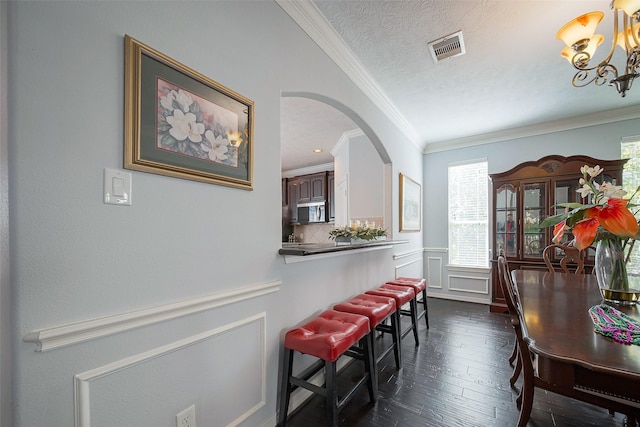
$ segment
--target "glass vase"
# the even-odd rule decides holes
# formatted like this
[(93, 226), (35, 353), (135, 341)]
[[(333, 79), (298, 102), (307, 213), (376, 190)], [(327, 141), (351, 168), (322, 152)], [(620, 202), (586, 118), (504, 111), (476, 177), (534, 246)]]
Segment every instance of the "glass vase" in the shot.
[(626, 240), (614, 237), (600, 239), (596, 247), (594, 268), (601, 294), (605, 302), (623, 305), (634, 305), (638, 300), (640, 291), (629, 288), (629, 280), (626, 267), (624, 248)]

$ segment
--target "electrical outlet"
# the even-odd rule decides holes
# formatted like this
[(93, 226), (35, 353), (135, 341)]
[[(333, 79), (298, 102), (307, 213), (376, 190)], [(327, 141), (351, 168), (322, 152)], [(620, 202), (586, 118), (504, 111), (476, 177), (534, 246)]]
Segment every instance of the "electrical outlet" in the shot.
[(176, 415), (176, 427), (196, 427), (196, 420), (195, 405), (191, 405), (191, 406), (185, 409)]

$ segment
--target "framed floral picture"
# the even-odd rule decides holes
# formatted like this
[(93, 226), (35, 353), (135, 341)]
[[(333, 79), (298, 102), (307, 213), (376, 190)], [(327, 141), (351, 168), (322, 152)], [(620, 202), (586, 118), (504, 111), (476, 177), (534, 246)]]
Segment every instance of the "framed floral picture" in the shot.
[(136, 40), (126, 34), (125, 39), (125, 126), (124, 167), (128, 169), (252, 190), (253, 180), (253, 102), (216, 82)]
[(399, 216), (400, 218), (399, 231), (421, 231), (421, 185), (400, 172), (400, 186), (400, 197)]

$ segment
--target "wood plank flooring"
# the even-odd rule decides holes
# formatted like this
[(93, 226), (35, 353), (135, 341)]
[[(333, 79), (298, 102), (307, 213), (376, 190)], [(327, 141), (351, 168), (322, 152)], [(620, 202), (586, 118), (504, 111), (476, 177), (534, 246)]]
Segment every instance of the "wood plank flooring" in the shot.
[[(369, 403), (367, 389), (362, 389), (340, 413), (340, 426), (359, 427), (408, 427), (425, 426), (500, 427), (517, 425), (518, 413), (515, 402), (518, 392), (510, 387), (509, 380), (512, 370), (508, 362), (515, 338), (507, 316), (489, 312), (488, 306), (476, 304), (429, 298), (429, 317), (431, 329), (427, 330), (424, 321), (420, 322), (420, 346), (416, 347), (411, 333), (403, 339), (403, 368), (397, 372), (392, 352), (384, 358), (379, 366), (379, 398), (375, 405)], [(533, 427), (578, 426), (620, 427), (624, 425), (624, 417), (618, 413), (613, 417), (604, 409), (541, 390), (536, 389), (532, 415), (528, 425)], [(314, 397), (288, 418), (288, 427), (319, 427), (324, 425), (324, 401), (318, 397)], [(340, 375), (344, 379), (355, 378), (360, 369), (360, 362), (348, 366)], [(391, 338), (385, 335), (379, 342)]]

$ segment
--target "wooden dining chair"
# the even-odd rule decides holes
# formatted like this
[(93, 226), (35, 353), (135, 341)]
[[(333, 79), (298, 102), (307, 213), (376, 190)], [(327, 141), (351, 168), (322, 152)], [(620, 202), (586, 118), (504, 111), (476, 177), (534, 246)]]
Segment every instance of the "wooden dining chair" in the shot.
[[(507, 307), (509, 314), (512, 318), (513, 322), (513, 316), (517, 316), (516, 311), (512, 308), (510, 299), (507, 294), (509, 292), (508, 288), (504, 285), (504, 275), (509, 273), (508, 263), (503, 250), (501, 250), (498, 259), (498, 272), (499, 270), (498, 278), (500, 287), (507, 302)], [(519, 377), (522, 367), (518, 351), (518, 340), (516, 339), (510, 356), (508, 360), (510, 365), (514, 367), (512, 375), (510, 378), (510, 384), (513, 388), (516, 382)]]
[(564, 254), (560, 261), (560, 266), (563, 272), (568, 273), (584, 273), (584, 261), (585, 253), (584, 253), (573, 246), (562, 245), (558, 244), (549, 244), (543, 251), (543, 258), (546, 265), (550, 272), (555, 272), (555, 269), (551, 262), (551, 254), (557, 250), (561, 250)]
[[(526, 426), (530, 417), (532, 408), (535, 377), (533, 368), (534, 364), (528, 345), (524, 340), (522, 329), (522, 317), (517, 291), (510, 274), (505, 256), (498, 256), (498, 264), (499, 280), (502, 287), (512, 324), (516, 337), (518, 360), (518, 377), (522, 371), (523, 377), (523, 384), (520, 390), (516, 403), (520, 413), (517, 426), (522, 427)], [(512, 375), (510, 380), (512, 387), (517, 378)]]

